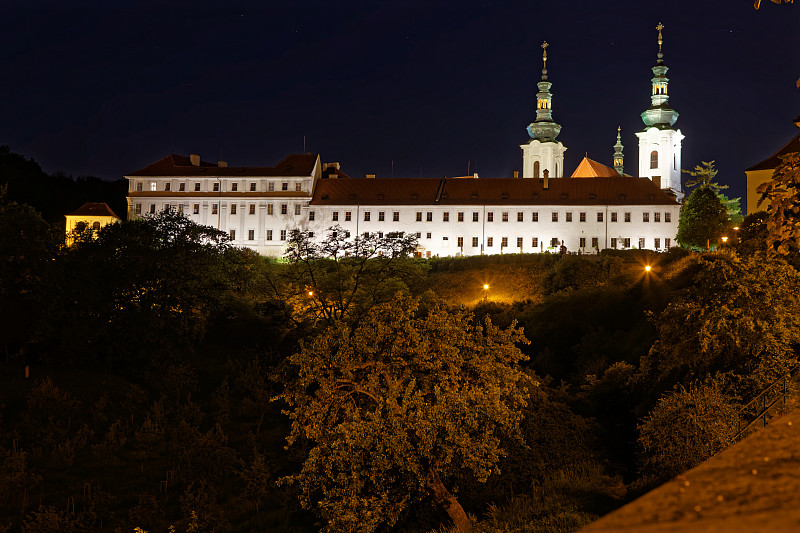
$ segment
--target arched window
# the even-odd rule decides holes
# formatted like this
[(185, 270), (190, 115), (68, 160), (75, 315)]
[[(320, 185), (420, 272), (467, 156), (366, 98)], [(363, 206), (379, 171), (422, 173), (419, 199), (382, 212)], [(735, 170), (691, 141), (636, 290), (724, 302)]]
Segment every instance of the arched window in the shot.
[(657, 169), (658, 167), (658, 152), (654, 150), (654, 151), (651, 152), (650, 157), (650, 168), (653, 169)]
[(547, 169), (546, 168), (543, 172), (543, 176), (545, 179), (549, 178), (549, 170)]
[(96, 231), (100, 229), (101, 226), (99, 221), (95, 221), (92, 225), (92, 229)]
[(535, 161), (534, 164), (534, 171), (533, 169), (534, 178), (539, 178), (540, 168), (540, 163), (539, 161)]

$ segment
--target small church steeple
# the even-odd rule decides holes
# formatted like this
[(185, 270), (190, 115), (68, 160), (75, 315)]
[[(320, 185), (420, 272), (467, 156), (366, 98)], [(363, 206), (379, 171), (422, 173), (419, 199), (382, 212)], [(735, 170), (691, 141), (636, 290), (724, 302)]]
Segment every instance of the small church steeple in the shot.
[(623, 149), (624, 147), (621, 142), (621, 129), (618, 125), (617, 141), (615, 145), (613, 146), (614, 150), (613, 163), (614, 168), (621, 176), (623, 175), (624, 163)]
[(657, 56), (657, 64), (652, 69), (654, 76), (651, 80), (652, 87), (651, 96), (651, 106), (641, 114), (642, 119), (646, 126), (654, 126), (662, 129), (669, 128), (674, 125), (678, 118), (679, 114), (668, 106), (669, 95), (668, 92), (668, 85), (669, 79), (665, 76), (669, 68), (664, 64), (662, 48), (663, 40), (662, 31), (665, 27), (660, 23), (655, 27), (658, 31), (658, 40), (659, 50)]
[(530, 138), (539, 140), (543, 142), (554, 142), (561, 130), (561, 126), (553, 121), (552, 112), (552, 94), (550, 91), (551, 83), (548, 79), (547, 62), (547, 49), (550, 44), (545, 41), (541, 46), (543, 50), (543, 66), (541, 80), (538, 84), (536, 118), (527, 128)]

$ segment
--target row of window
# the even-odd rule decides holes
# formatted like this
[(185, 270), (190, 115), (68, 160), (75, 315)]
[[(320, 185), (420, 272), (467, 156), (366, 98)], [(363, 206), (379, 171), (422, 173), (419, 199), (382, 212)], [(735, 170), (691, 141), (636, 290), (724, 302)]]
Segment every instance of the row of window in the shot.
[[(631, 242), (631, 238), (611, 238), (611, 248), (618, 249), (618, 244), (625, 248), (630, 248)], [(554, 247), (560, 246), (563, 242), (557, 237), (551, 238), (549, 246)], [(591, 237), (591, 249), (599, 249), (599, 237)], [(531, 246), (536, 249), (541, 245), (538, 237), (531, 237)], [(502, 249), (509, 246), (509, 237), (501, 237), (500, 245)], [(472, 247), (476, 248), (480, 246), (480, 237), (472, 237)], [(524, 244), (524, 238), (516, 237), (516, 248), (523, 248)], [(579, 240), (579, 248), (586, 248), (588, 238), (582, 237)], [(494, 237), (486, 237), (486, 248), (494, 246)], [(661, 249), (661, 238), (654, 238), (654, 249)], [(457, 237), (457, 247), (463, 248), (464, 244), (464, 237)], [(645, 248), (646, 244), (646, 238), (639, 238), (639, 248)], [(664, 238), (664, 247), (668, 249), (671, 245), (671, 238)], [(422, 233), (417, 231), (416, 235), (418, 239), (422, 239)], [(431, 239), (432, 235), (429, 231), (426, 235), (426, 239)], [(448, 237), (444, 236), (442, 241), (449, 241)], [(366, 232), (364, 235), (368, 237), (370, 233)], [(542, 240), (542, 245), (544, 245), (544, 240)]]
[[(289, 212), (289, 204), (283, 203), (279, 205), (279, 211), (281, 215), (287, 215)], [(248, 215), (256, 215), (256, 204), (249, 204), (248, 209)], [(293, 210), (295, 215), (301, 215), (302, 204), (294, 204)], [(138, 215), (142, 214), (142, 204), (137, 202), (134, 206), (134, 212)], [(274, 215), (275, 207), (273, 204), (267, 204), (267, 215)], [(194, 203), (192, 214), (196, 215), (200, 213), (200, 203)], [(237, 204), (230, 204), (230, 214), (233, 215), (237, 214), (238, 210)], [(150, 204), (148, 213), (153, 214), (156, 212), (156, 204)], [(218, 214), (218, 203), (212, 204), (212, 214)], [(177, 209), (179, 213), (184, 213), (184, 204), (178, 204)], [(164, 210), (170, 209), (170, 204), (164, 204)], [(313, 212), (312, 212), (309, 219), (314, 221)]]
[[(239, 191), (239, 182), (233, 182), (229, 184), (231, 193)], [(269, 181), (267, 184), (267, 190), (273, 193), (276, 189), (276, 182)], [(163, 191), (172, 191), (172, 181), (167, 181), (163, 183)], [(290, 186), (289, 182), (281, 182), (280, 187), (280, 191), (290, 191)], [(220, 192), (220, 181), (213, 181), (212, 188), (212, 192)], [(180, 182), (178, 185), (178, 192), (184, 192), (187, 190), (187, 182)], [(257, 192), (257, 182), (249, 182), (249, 192)], [(158, 182), (149, 182), (150, 191), (154, 192), (158, 190)], [(302, 192), (302, 182), (294, 182), (294, 190), (298, 192)], [(201, 182), (194, 182), (193, 187), (194, 192), (201, 192)], [(136, 191), (139, 192), (143, 191), (144, 183), (140, 181), (136, 183)]]
[[(586, 222), (587, 212), (578, 212), (578, 222)], [(397, 222), (401, 219), (399, 211), (392, 211), (392, 221)], [(429, 211), (425, 213), (425, 222), (433, 222), (433, 212)], [(486, 222), (494, 222), (494, 212), (490, 211), (486, 213)], [(524, 222), (524, 212), (520, 211), (516, 213), (516, 222)], [(503, 211), (501, 215), (501, 222), (509, 222), (509, 212)], [(565, 222), (573, 222), (573, 212), (567, 211), (565, 215)], [(379, 222), (385, 221), (387, 212), (377, 211)], [(531, 222), (539, 222), (539, 213), (535, 210), (531, 215)], [(610, 213), (610, 222), (618, 222), (618, 213), (614, 211)], [(450, 222), (450, 212), (442, 212), (442, 222)], [(623, 222), (631, 222), (631, 212), (623, 212)], [(650, 212), (642, 212), (642, 222), (650, 222)], [(653, 212), (653, 222), (661, 222), (661, 212)], [(553, 211), (551, 215), (552, 222), (559, 222), (559, 212)], [(604, 212), (596, 212), (596, 219), (599, 223), (604, 221)], [(464, 222), (465, 212), (457, 212), (457, 222)], [(671, 212), (664, 212), (664, 222), (671, 223)], [(352, 221), (352, 212), (346, 211), (344, 215), (344, 221)], [(340, 220), (338, 211), (333, 211), (331, 220), (335, 222)], [(417, 223), (423, 221), (423, 212), (419, 211), (415, 215)], [(364, 221), (371, 221), (371, 211), (364, 211)], [(479, 222), (479, 212), (472, 212), (472, 222)], [(309, 211), (309, 220), (314, 220), (315, 211)]]

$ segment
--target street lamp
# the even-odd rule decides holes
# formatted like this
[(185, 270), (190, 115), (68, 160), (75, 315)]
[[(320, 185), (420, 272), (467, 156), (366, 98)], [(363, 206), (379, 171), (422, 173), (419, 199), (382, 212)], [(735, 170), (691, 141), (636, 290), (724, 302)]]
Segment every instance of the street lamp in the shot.
[(652, 268), (651, 265), (646, 265), (645, 268), (645, 272), (649, 273), (650, 272)]
[(484, 292), (484, 296), (483, 300), (486, 301), (487, 301), (488, 297), (488, 294), (489, 284), (484, 284), (483, 287)]

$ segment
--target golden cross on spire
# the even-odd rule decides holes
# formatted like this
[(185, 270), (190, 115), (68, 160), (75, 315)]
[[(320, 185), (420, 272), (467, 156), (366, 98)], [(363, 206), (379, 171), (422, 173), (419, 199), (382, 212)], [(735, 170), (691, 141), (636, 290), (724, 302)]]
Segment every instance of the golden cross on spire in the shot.
[(545, 40), (541, 46), (543, 49), (543, 59), (546, 64), (547, 56), (547, 52), (546, 50), (549, 45)]
[(662, 43), (663, 43), (662, 31), (664, 28), (664, 26), (660, 21), (656, 27), (658, 31), (658, 36), (659, 52), (661, 52)]

